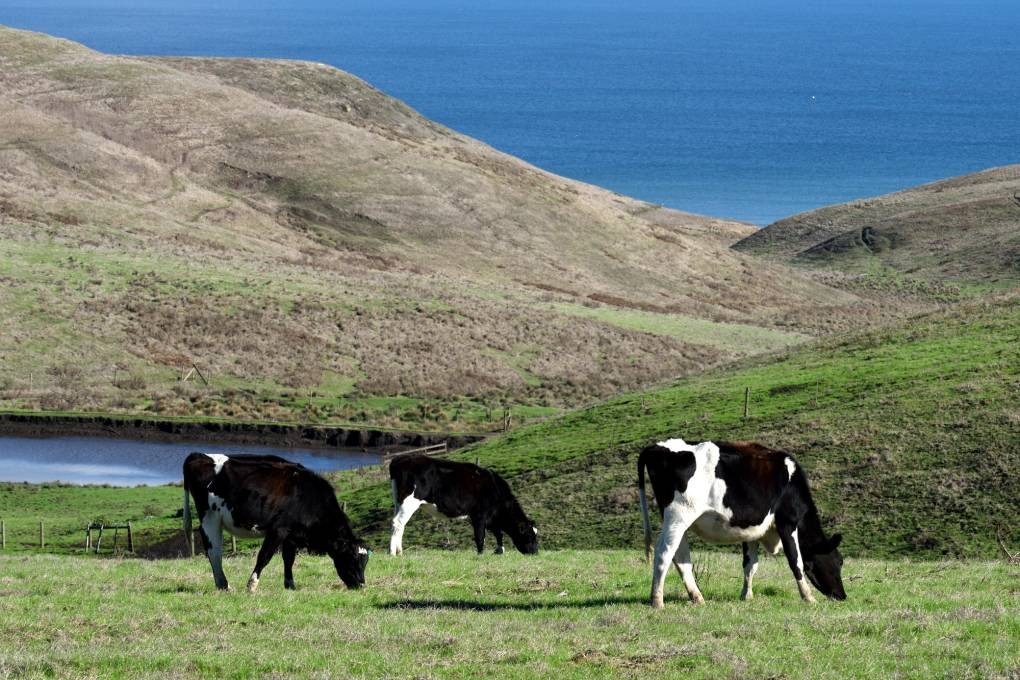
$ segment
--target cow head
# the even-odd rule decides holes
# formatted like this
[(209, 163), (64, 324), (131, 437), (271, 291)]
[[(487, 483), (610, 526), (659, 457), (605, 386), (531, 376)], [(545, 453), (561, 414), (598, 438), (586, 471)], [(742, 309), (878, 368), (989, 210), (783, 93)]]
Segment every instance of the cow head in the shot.
[(359, 541), (344, 541), (336, 543), (328, 552), (333, 561), (338, 576), (348, 588), (357, 589), (365, 586), (365, 570), (370, 553), (366, 546)]
[(515, 546), (522, 554), (538, 554), (538, 531), (533, 521), (525, 518), (517, 521), (507, 531)]
[(841, 576), (841, 568), (844, 560), (837, 549), (843, 537), (838, 533), (813, 546), (804, 564), (804, 572), (812, 584), (827, 597), (838, 600), (846, 600), (846, 595)]

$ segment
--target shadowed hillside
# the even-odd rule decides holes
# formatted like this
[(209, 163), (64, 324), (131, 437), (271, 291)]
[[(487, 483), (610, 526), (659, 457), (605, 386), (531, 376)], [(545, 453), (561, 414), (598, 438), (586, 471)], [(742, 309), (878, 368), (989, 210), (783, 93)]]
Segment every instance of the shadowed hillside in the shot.
[(817, 269), (831, 269), (870, 274), (894, 273), (923, 281), (1002, 287), (1020, 281), (1020, 164), (937, 182), (883, 196), (824, 208), (780, 220), (733, 245), (736, 251), (765, 256), (769, 259)]
[[(353, 76), (321, 64), (262, 60), (115, 57), (45, 35), (0, 28), (0, 312), (6, 323), (0, 339), (0, 408), (73, 409), (325, 422), (336, 421), (474, 429), (491, 427), (502, 404), (516, 405), (518, 417), (538, 415), (852, 326), (879, 322), (931, 303), (879, 304), (728, 249), (751, 227), (667, 210), (549, 174), (427, 120)], [(202, 375), (181, 384), (194, 365)]]

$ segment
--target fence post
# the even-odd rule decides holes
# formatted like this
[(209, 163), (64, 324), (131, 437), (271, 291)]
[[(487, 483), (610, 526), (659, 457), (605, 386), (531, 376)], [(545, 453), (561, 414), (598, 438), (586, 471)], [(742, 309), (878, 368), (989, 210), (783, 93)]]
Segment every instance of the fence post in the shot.
[(0, 520), (0, 549), (6, 549), (6, 525), (4, 520)]
[(133, 545), (133, 538), (131, 521), (129, 520), (127, 523), (127, 534), (128, 552), (132, 553), (134, 552)]
[(749, 400), (750, 388), (749, 386), (745, 388), (744, 403), (743, 416), (744, 420), (748, 418), (749, 408)]
[(92, 540), (92, 523), (90, 522), (87, 526), (86, 530), (86, 534), (85, 547), (86, 552), (91, 548)]
[(39, 526), (40, 544), (40, 548), (45, 548), (45, 538), (44, 521), (40, 519)]
[(231, 535), (232, 555), (235, 555), (237, 552), (236, 542), (236, 538), (232, 533)]

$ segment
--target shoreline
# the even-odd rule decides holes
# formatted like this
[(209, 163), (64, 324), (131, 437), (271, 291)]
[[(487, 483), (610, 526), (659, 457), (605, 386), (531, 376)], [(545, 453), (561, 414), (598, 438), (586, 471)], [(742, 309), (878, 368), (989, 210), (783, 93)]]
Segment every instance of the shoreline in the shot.
[(299, 424), (222, 421), (185, 421), (124, 416), (79, 414), (75, 415), (36, 413), (0, 413), (0, 436), (43, 437), (72, 437), (77, 436), (174, 442), (186, 441), (297, 448), (327, 449), (334, 448), (387, 451), (393, 449), (425, 446), (446, 443), (450, 449), (458, 449), (485, 438), (481, 435), (391, 430), (368, 427), (303, 425)]

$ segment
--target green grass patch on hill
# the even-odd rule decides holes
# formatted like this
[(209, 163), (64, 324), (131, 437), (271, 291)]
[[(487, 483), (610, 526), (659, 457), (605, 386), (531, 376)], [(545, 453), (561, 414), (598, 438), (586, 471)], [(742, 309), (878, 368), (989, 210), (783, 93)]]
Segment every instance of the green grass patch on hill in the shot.
[(808, 605), (800, 601), (784, 560), (767, 559), (758, 572), (754, 602), (739, 602), (741, 571), (738, 556), (716, 556), (698, 563), (707, 604), (699, 607), (680, 600), (678, 576), (669, 575), (666, 609), (654, 612), (647, 606), (650, 572), (638, 551), (554, 551), (528, 557), (413, 550), (400, 558), (373, 555), (367, 571), (368, 587), (360, 591), (344, 590), (326, 558), (300, 555), (294, 570), (298, 591), (284, 591), (279, 557), (268, 565), (255, 595), (242, 589), (255, 557), (250, 554), (225, 560), (225, 570), (237, 591), (216, 593), (205, 559), (160, 561), (34, 556), (0, 558), (0, 677), (330, 677), (509, 678), (678, 677), (692, 678), (1013, 677), (1020, 666), (1017, 573), (1004, 563), (953, 561), (922, 564), (903, 561), (849, 560), (844, 569), (849, 600)]
[(745, 324), (718, 322), (679, 314), (663, 313), (603, 306), (591, 307), (579, 304), (556, 303), (549, 306), (555, 310), (570, 315), (593, 319), (628, 329), (676, 338), (693, 344), (710, 346), (741, 355), (758, 352), (758, 348), (767, 347), (777, 349), (808, 340), (809, 336), (795, 332), (781, 331)]

